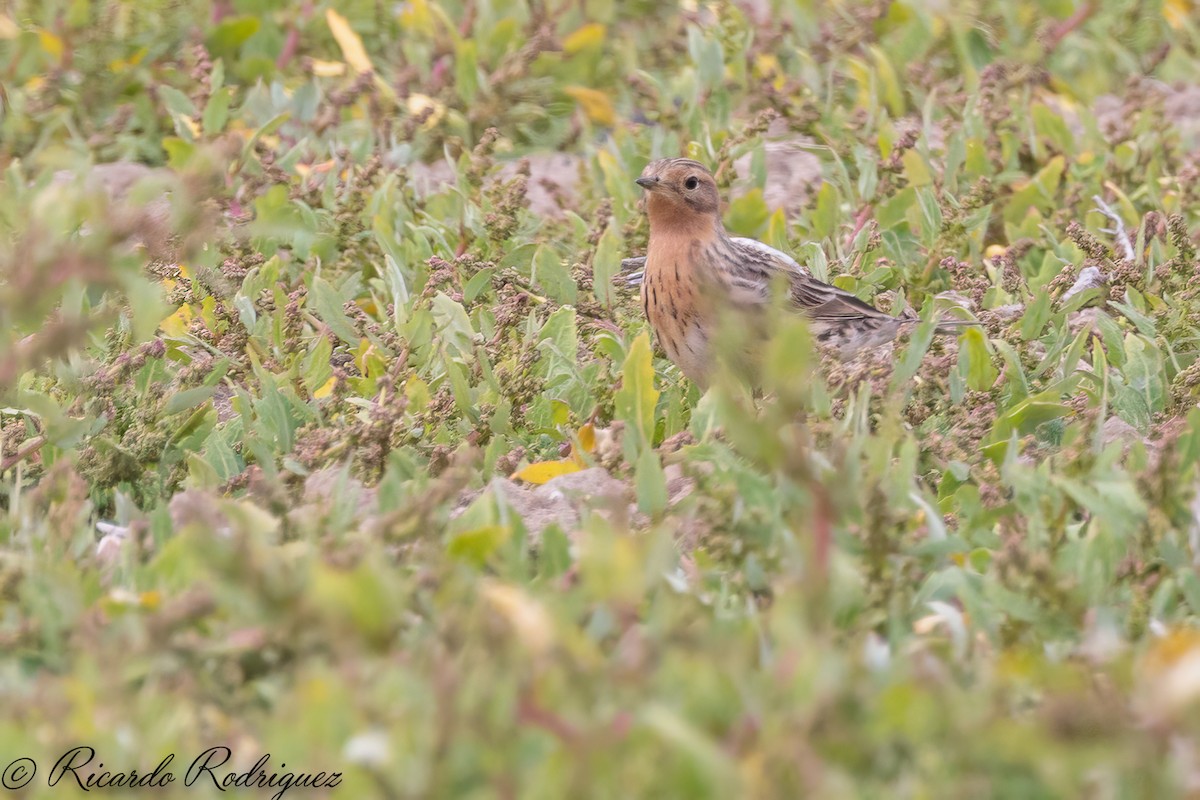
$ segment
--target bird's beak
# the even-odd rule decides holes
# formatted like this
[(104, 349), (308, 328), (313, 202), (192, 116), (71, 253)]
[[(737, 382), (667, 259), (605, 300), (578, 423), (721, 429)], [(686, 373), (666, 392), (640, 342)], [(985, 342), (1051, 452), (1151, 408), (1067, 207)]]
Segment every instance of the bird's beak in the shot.
[(656, 177), (640, 177), (634, 182), (645, 190), (653, 190), (658, 184), (660, 179)]

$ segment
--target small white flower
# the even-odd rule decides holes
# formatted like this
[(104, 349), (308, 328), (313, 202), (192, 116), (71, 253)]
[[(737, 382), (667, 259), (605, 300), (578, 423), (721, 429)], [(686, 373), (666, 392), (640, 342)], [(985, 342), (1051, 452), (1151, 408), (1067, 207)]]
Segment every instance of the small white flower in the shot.
[(379, 730), (371, 730), (356, 735), (349, 740), (344, 747), (343, 756), (351, 763), (380, 767), (387, 763), (390, 758), (390, 743), (386, 734)]

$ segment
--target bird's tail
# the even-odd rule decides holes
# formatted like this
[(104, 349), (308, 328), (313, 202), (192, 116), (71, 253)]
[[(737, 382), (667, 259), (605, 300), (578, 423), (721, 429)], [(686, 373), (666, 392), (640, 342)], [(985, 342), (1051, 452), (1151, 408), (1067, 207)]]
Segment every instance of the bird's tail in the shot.
[(975, 320), (948, 319), (939, 321), (936, 325), (935, 329), (935, 333), (939, 334), (959, 336), (966, 328), (979, 326), (983, 323)]

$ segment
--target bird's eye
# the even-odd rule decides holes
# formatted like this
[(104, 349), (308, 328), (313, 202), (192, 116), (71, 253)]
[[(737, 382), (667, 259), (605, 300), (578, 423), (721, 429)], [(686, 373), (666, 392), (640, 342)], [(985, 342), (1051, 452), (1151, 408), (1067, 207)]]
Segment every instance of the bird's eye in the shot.
[(693, 190), (697, 188), (699, 183), (698, 178), (694, 176), (687, 178), (684, 185), (687, 190)]

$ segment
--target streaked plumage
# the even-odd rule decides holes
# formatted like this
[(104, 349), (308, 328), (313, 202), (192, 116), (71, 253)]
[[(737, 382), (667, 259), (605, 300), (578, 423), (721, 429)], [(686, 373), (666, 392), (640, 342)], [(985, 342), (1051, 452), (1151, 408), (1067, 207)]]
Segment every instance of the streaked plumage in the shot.
[[(818, 343), (846, 357), (863, 348), (874, 347), (894, 339), (901, 330), (918, 322), (915, 316), (894, 317), (875, 308), (846, 291), (819, 281), (787, 254), (752, 239), (728, 236), (721, 221), (719, 196), (712, 174), (700, 163), (690, 159), (664, 159), (650, 163), (637, 181), (647, 192), (647, 206), (650, 222), (650, 242), (640, 281), (634, 272), (628, 282), (640, 283), (643, 306), (657, 338), (669, 358), (691, 379), (705, 386), (712, 363), (711, 337), (715, 334), (723, 309), (742, 311), (751, 324), (757, 324), (770, 301), (773, 286), (783, 278), (791, 306), (808, 318)], [(938, 325), (939, 332), (952, 333), (969, 323), (950, 321)]]

